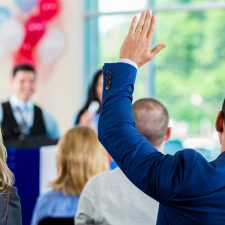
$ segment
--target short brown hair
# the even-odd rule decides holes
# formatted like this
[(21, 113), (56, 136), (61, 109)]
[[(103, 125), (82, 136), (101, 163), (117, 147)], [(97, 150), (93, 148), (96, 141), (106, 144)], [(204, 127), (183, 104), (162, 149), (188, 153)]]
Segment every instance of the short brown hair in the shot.
[(133, 105), (133, 109), (135, 120), (137, 130), (143, 135), (155, 146), (159, 146), (163, 143), (165, 135), (167, 131), (169, 119), (168, 113), (167, 109), (163, 106), (163, 104), (156, 100), (151, 98), (142, 98), (144, 99), (137, 100)]
[(109, 168), (105, 150), (98, 140), (96, 133), (92, 129), (87, 127), (78, 126), (71, 129), (63, 136), (58, 145), (57, 158), (57, 178), (49, 185), (53, 188), (59, 191), (64, 191), (68, 194), (75, 195), (79, 195), (81, 192), (84, 186), (90, 177)]
[(32, 65), (28, 64), (18, 64), (20, 65), (16, 65), (13, 69), (12, 73), (12, 77), (15, 77), (18, 72), (23, 71), (32, 72), (36, 77), (36, 70)]

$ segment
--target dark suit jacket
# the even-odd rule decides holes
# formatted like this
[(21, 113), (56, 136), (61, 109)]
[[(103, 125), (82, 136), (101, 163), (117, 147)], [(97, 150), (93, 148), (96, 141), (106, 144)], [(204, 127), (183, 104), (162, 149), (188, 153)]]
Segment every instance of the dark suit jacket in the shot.
[(1, 193), (0, 196), (0, 225), (22, 225), (21, 210), (20, 200), (18, 195), (17, 192), (16, 188), (12, 187), (11, 187), (9, 193)]
[(157, 151), (153, 145), (136, 130), (132, 110), (132, 96), (136, 75), (136, 70), (133, 66), (124, 63), (104, 64), (104, 80), (103, 101), (99, 123), (99, 138), (102, 143), (128, 178), (139, 188), (147, 194), (157, 200), (160, 204), (157, 224), (162, 225), (166, 224), (175, 225), (225, 225), (225, 152), (221, 153), (217, 159), (209, 163), (199, 154), (195, 150), (187, 149), (177, 152), (174, 156), (168, 155), (164, 155)]

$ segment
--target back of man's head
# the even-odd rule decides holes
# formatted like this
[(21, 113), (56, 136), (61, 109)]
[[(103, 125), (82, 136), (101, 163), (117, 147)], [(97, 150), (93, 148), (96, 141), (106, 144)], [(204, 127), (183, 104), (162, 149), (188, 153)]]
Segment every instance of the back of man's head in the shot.
[(12, 77), (15, 77), (18, 72), (23, 71), (27, 72), (31, 72), (35, 75), (36, 75), (36, 71), (34, 67), (32, 65), (26, 64), (18, 64), (20, 65), (16, 65), (13, 69), (12, 73)]
[(167, 109), (158, 101), (150, 98), (146, 98), (138, 100), (133, 104), (133, 109), (136, 125), (136, 127), (142, 135), (144, 135), (153, 145), (157, 147), (161, 146), (164, 141), (168, 130), (168, 126), (169, 118)]

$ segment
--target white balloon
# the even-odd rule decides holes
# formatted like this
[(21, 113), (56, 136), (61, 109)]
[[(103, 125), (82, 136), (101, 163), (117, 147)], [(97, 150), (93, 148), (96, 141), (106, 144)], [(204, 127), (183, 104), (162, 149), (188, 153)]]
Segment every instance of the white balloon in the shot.
[(37, 53), (39, 57), (41, 63), (45, 64), (43, 65), (48, 65), (54, 62), (62, 52), (64, 48), (65, 43), (64, 36), (61, 30), (56, 28), (50, 28), (46, 33), (44, 37), (41, 40), (38, 46), (37, 47)]
[(11, 18), (7, 20), (0, 26), (0, 36), (6, 48), (14, 52), (20, 47), (24, 39), (25, 33), (25, 32), (24, 28), (21, 22), (15, 18)]
[(2, 40), (0, 38), (0, 60), (2, 61), (6, 55), (6, 49)]

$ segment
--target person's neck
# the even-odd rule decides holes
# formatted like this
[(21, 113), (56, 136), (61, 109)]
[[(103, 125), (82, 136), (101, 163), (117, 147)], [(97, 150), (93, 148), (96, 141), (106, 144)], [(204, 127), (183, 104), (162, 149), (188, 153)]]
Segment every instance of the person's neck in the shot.
[(30, 101), (29, 99), (22, 99), (16, 95), (14, 94), (10, 97), (13, 98), (15, 101), (20, 102), (24, 104)]
[[(224, 129), (222, 132), (218, 133), (219, 138), (221, 146), (221, 152), (225, 152), (225, 134)], [(225, 126), (222, 127), (225, 128)]]
[(159, 146), (153, 146), (160, 152), (162, 152), (163, 148), (163, 144)]
[(221, 145), (221, 153), (224, 152), (225, 152), (225, 144), (223, 145)]

